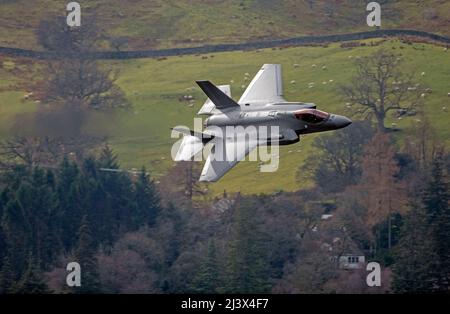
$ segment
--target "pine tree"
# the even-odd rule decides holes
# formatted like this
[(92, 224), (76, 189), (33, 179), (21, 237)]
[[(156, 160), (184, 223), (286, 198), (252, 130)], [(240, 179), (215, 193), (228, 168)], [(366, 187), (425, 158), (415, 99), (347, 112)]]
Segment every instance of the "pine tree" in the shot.
[(79, 186), (80, 178), (80, 173), (77, 165), (69, 161), (69, 159), (65, 156), (59, 167), (57, 182), (56, 187), (59, 211), (59, 224), (58, 228), (61, 240), (65, 250), (67, 252), (71, 251), (76, 244), (77, 235), (80, 225), (82, 214)]
[(13, 286), (15, 282), (15, 276), (11, 262), (11, 260), (7, 254), (4, 259), (2, 267), (0, 271), (0, 294), (3, 293), (3, 294), (10, 293), (12, 292)]
[(143, 224), (153, 225), (156, 221), (156, 219), (160, 211), (160, 200), (155, 186), (153, 182), (149, 177), (146, 171), (145, 167), (143, 167), (135, 185), (135, 193), (136, 212), (135, 217), (136, 221), (135, 225), (138, 227)]
[(226, 277), (226, 290), (230, 293), (267, 293), (270, 287), (269, 273), (268, 239), (261, 230), (258, 222), (255, 208), (260, 205), (255, 202), (244, 201), (236, 207), (234, 222), (234, 237), (230, 245), (230, 252), (228, 264), (228, 269)]
[[(96, 199), (95, 206), (99, 207), (94, 211), (99, 215), (96, 217), (91, 216), (91, 221), (97, 238), (111, 242), (121, 233), (131, 229), (133, 224), (133, 218), (129, 211), (134, 207), (133, 200), (133, 186), (129, 175), (125, 172), (101, 172), (99, 177), (100, 181), (96, 193)], [(102, 151), (98, 160), (99, 168), (114, 169), (120, 169), (117, 156), (109, 146), (105, 146)], [(107, 234), (108, 238), (104, 239), (100, 236)]]
[(168, 246), (165, 251), (166, 255), (165, 258), (166, 266), (170, 267), (180, 254), (182, 238), (181, 235), (183, 227), (183, 222), (180, 211), (173, 203), (169, 202), (162, 214), (160, 225), (167, 224), (172, 225), (172, 229), (169, 235), (170, 238), (168, 242)]
[(6, 254), (8, 255), (9, 261), (13, 266), (14, 278), (20, 276), (26, 269), (28, 265), (27, 260), (29, 252), (32, 250), (31, 231), (31, 226), (24, 213), (22, 208), (17, 201), (18, 200), (10, 199), (4, 210), (3, 217), (1, 222), (4, 235), (5, 245), (7, 249)]
[(39, 265), (41, 264), (37, 258), (34, 258), (30, 251), (28, 267), (21, 279), (14, 289), (14, 293), (21, 294), (48, 294), (52, 292), (48, 287), (42, 274)]
[(60, 252), (60, 250), (56, 229), (54, 225), (54, 221), (55, 217), (54, 212), (56, 208), (56, 196), (51, 188), (47, 184), (47, 173), (43, 170), (39, 168), (34, 168), (29, 182), (23, 181), (19, 188), (16, 197), (22, 208), (30, 224), (33, 253), (40, 262), (39, 268), (47, 269)]
[(431, 174), (427, 183), (422, 197), (422, 201), (426, 210), (427, 218), (431, 234), (433, 247), (437, 256), (438, 265), (433, 268), (434, 272), (435, 284), (435, 290), (439, 292), (450, 292), (450, 208), (449, 204), (450, 196), (448, 181), (444, 168), (444, 157), (442, 153), (438, 153), (433, 159), (431, 167)]
[(194, 280), (194, 284), (193, 289), (196, 293), (200, 293), (207, 294), (217, 293), (221, 286), (220, 279), (220, 271), (216, 253), (216, 249), (214, 241), (210, 240), (208, 244), (208, 248), (206, 257), (204, 258), (199, 270)]
[(117, 160), (118, 159), (109, 145), (105, 145), (102, 150), (100, 156), (99, 161), (101, 165), (103, 168), (112, 169), (119, 169), (119, 164)]
[(5, 238), (1, 222), (3, 215), (3, 209), (5, 205), (6, 205), (8, 201), (8, 197), (7, 196), (8, 192), (5, 188), (0, 194), (0, 271), (2, 267), (6, 256), (6, 245)]
[(97, 293), (101, 292), (100, 280), (99, 278), (97, 261), (95, 256), (96, 252), (96, 244), (92, 236), (92, 233), (89, 221), (87, 216), (84, 216), (80, 227), (78, 244), (74, 255), (75, 261), (79, 263), (81, 268), (81, 287), (75, 287), (74, 289), (76, 293)]
[(432, 292), (435, 283), (432, 272), (437, 257), (432, 246), (431, 234), (428, 223), (425, 210), (420, 203), (415, 202), (405, 218), (405, 222), (402, 231), (400, 240), (395, 249), (395, 263), (393, 267), (393, 282), (392, 286), (395, 293), (428, 293)]

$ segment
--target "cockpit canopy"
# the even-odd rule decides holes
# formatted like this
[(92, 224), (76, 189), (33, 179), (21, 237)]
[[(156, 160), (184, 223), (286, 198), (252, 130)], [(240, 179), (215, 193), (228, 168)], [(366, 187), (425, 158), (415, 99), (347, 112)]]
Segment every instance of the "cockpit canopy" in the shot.
[(326, 112), (315, 109), (300, 109), (302, 110), (295, 111), (294, 114), (296, 118), (305, 122), (309, 124), (319, 124), (327, 120), (330, 114)]

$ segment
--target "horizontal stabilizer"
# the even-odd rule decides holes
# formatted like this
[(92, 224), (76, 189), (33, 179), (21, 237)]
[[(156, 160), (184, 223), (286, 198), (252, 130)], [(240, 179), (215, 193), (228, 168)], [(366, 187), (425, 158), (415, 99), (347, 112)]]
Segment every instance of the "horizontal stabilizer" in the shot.
[(229, 108), (240, 108), (240, 107), (235, 101), (214, 85), (209, 81), (196, 81), (196, 82), (200, 87), (203, 91), (214, 104), (217, 109), (221, 110)]
[(216, 137), (212, 134), (210, 134), (203, 132), (196, 132), (187, 128), (183, 127), (176, 127), (171, 129), (182, 134), (183, 134), (183, 138), (174, 159), (176, 161), (188, 161), (203, 149), (204, 145), (205, 145)]
[(202, 150), (204, 146), (201, 139), (195, 136), (187, 135), (185, 135), (177, 152), (175, 159), (175, 161), (189, 161), (198, 153)]

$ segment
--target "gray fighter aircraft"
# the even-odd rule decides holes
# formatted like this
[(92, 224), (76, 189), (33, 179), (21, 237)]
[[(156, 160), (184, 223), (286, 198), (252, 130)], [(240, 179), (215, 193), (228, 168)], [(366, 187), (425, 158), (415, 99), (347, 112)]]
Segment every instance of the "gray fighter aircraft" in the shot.
[[(212, 143), (212, 148), (202, 171), (199, 181), (213, 182), (218, 180), (254, 149), (259, 145), (286, 145), (295, 143), (300, 140), (299, 135), (338, 129), (351, 125), (351, 120), (346, 117), (317, 110), (315, 103), (289, 102), (283, 98), (281, 64), (264, 64), (249, 85), (237, 103), (231, 97), (230, 85), (215, 86), (210, 81), (196, 81), (205, 94), (209, 97), (197, 114), (210, 116), (204, 121), (204, 129), (202, 133), (179, 127), (172, 129), (183, 134), (183, 139), (174, 159), (176, 161), (188, 161), (201, 152), (207, 143)], [(265, 127), (278, 126), (278, 134), (274, 137), (266, 131), (262, 134), (260, 126)], [(248, 133), (241, 137), (243, 131)], [(230, 133), (228, 129), (235, 130)], [(235, 150), (236, 146), (241, 149)], [(233, 154), (228, 153), (233, 150)]]

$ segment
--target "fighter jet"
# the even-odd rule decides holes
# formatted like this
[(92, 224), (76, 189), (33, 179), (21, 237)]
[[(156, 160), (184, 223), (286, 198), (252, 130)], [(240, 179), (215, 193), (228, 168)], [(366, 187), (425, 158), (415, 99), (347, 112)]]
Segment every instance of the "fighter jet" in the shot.
[[(347, 117), (318, 110), (314, 103), (292, 102), (286, 101), (283, 97), (281, 64), (264, 64), (237, 102), (231, 98), (230, 85), (215, 86), (209, 81), (196, 81), (208, 98), (197, 114), (210, 116), (204, 121), (205, 129), (201, 132), (178, 127), (172, 129), (184, 135), (174, 161), (188, 161), (201, 152), (208, 143), (212, 143), (212, 148), (201, 173), (199, 181), (213, 182), (217, 181), (259, 145), (287, 145), (299, 142), (301, 134), (305, 134), (339, 129), (350, 125), (352, 121)], [(262, 134), (259, 130), (277, 125), (278, 133), (274, 137), (266, 131)], [(251, 133), (243, 136), (242, 132)], [(236, 146), (241, 149), (235, 151)]]

